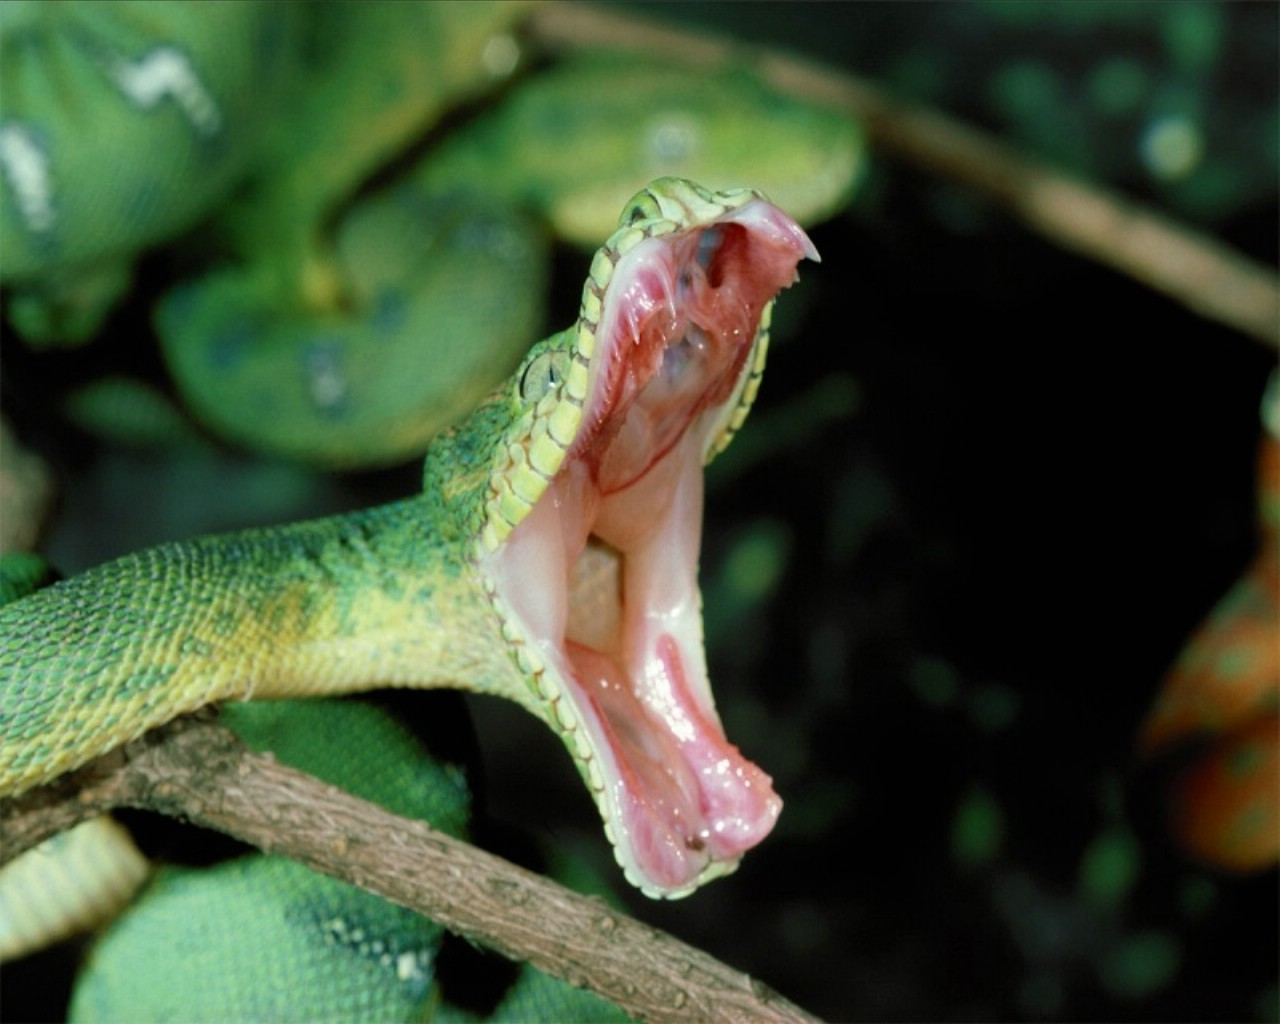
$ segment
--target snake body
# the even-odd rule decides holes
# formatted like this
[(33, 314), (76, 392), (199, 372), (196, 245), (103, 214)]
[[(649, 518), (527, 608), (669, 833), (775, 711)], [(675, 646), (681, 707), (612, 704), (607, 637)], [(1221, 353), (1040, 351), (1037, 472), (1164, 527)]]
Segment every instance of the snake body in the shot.
[(465, 196), (431, 192), (410, 179), (345, 211), (334, 232), (331, 272), (342, 286), (325, 299), (307, 302), (297, 288), (282, 288), (272, 259), (217, 269), (166, 294), (157, 306), (155, 318), (163, 356), (188, 409), (222, 437), (254, 449), (332, 466), (366, 466), (420, 457), (432, 435), (464, 414), (516, 365), (540, 330), (549, 260), (543, 231), (518, 211)]
[(465, 652), (465, 638), (491, 631), (482, 606), (469, 596), (456, 548), (422, 531), (431, 518), (427, 499), (423, 497), (343, 517), (173, 544), (131, 555), (43, 590), (3, 610), (3, 751), (0, 762), (4, 787), (45, 781), (166, 719), (221, 699), (290, 697), (387, 685), (439, 685), (470, 678), (481, 688), (500, 688), (505, 665), (484, 666), (484, 651)]
[[(248, 165), (267, 128), (273, 99), (281, 93), (295, 17), (285, 6), (237, 4), (214, 11), (202, 5), (161, 5), (135, 0), (105, 4), (57, 4), (22, 0), (6, 5), (0, 22), (4, 89), (0, 91), (0, 237), (6, 281), (29, 278), (39, 272), (121, 257), (189, 225), (227, 192)], [(132, 164), (139, 153), (147, 155), (144, 174), (107, 173)]]
[(213, 229), (226, 252), (202, 273), (174, 287), (157, 303), (155, 322), (162, 355), (186, 406), (219, 436), (257, 450), (332, 466), (364, 466), (420, 458), (430, 437), (465, 413), (517, 364), (542, 329), (548, 264), (546, 232), (532, 218), (493, 197), (424, 187), (413, 165), (373, 188), (368, 182), (432, 127), (447, 109), (500, 83), (504, 74), (487, 69), (481, 53), (507, 28), (520, 7), (511, 3), (343, 3), (313, 5), (306, 10), (296, 73), (282, 102), (278, 129), (264, 145), (246, 187), (214, 218)]
[(0, 795), (25, 791), (177, 715), (214, 701), (325, 695), (389, 686), (469, 688), (514, 699), (559, 733), (594, 796), (625, 876), (651, 896), (680, 896), (727, 871), (772, 828), (780, 806), (765, 775), (725, 740), (707, 682), (696, 579), (703, 462), (728, 443), (749, 409), (762, 371), (772, 298), (793, 279), (798, 260), (816, 254), (796, 223), (749, 189), (716, 194), (684, 181), (663, 178), (628, 202), (618, 230), (594, 257), (577, 324), (534, 346), (514, 375), (427, 450), (422, 494), (390, 505), (325, 520), (172, 544), (126, 557), (0, 608)]
[(450, 188), (482, 181), (485, 195), (539, 211), (562, 238), (589, 249), (607, 232), (618, 207), (634, 189), (636, 180), (674, 175), (722, 188), (749, 180), (804, 225), (824, 220), (844, 204), (862, 173), (865, 153), (859, 125), (840, 113), (772, 90), (748, 68), (681, 67), (620, 50), (580, 55), (537, 74), (462, 129), (448, 136), (421, 169), (421, 178), (429, 187)]
[[(341, 469), (420, 459), (429, 438), (476, 403), (511, 370), (544, 330), (548, 242), (554, 237), (588, 249), (611, 231), (617, 208), (647, 179), (676, 175), (723, 188), (754, 182), (805, 224), (829, 215), (847, 198), (862, 166), (862, 139), (849, 117), (768, 89), (749, 69), (690, 69), (610, 51), (524, 66), (515, 26), (528, 5), (521, 2), (237, 4), (14, 2), (0, 5), (0, 244), (8, 321), (29, 344), (69, 344), (102, 337), (107, 316), (128, 295), (154, 300), (154, 331), (169, 379), (186, 412), (219, 438), (256, 451)], [(132, 265), (156, 245), (165, 247), (133, 289)]]
[[(97, 940), (77, 978), (69, 1015), (74, 1022), (136, 1020), (319, 1020), (374, 1021), (469, 1020), (440, 968), (441, 927), (428, 919), (281, 857), (252, 853), (208, 867), (162, 866), (138, 903)], [(225, 721), (249, 744), (398, 813), (428, 819), (436, 829), (465, 835), (470, 804), (467, 767), (408, 725), (423, 694), (407, 694), (405, 700), (333, 699), (239, 703), (224, 710)], [(487, 1019), (603, 1022), (626, 1019), (608, 1003), (526, 966), (503, 992)], [(177, 972), (183, 984), (170, 983)]]
[(290, 5), (169, 5), (140, 1), (50, 4), (34, 0), (18, 0), (0, 9), (0, 249), (4, 254), (0, 277), (15, 289), (8, 315), (29, 343), (59, 344), (90, 339), (130, 283), (130, 263), (138, 251), (192, 225), (227, 195), (254, 160), (290, 73), (299, 12)]

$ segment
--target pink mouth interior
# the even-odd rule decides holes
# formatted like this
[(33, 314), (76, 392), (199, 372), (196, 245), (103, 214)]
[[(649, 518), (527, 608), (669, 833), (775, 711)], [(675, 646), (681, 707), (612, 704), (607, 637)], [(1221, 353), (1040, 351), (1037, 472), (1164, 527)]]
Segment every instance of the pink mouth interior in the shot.
[[(711, 226), (643, 241), (623, 256), (613, 274), (599, 326), (582, 429), (557, 476), (502, 550), (497, 575), (500, 590), (541, 646), (544, 659), (569, 683), (568, 694), (603, 772), (620, 861), (642, 888), (671, 896), (688, 891), (703, 877), (723, 873), (772, 829), (781, 807), (768, 777), (727, 741), (715, 711), (703, 657), (697, 572), (703, 495), (703, 461), (725, 406), (735, 399), (764, 305), (793, 279), (798, 259), (816, 252), (796, 224), (764, 201), (752, 201)], [(546, 579), (564, 579), (564, 588), (546, 588)]]

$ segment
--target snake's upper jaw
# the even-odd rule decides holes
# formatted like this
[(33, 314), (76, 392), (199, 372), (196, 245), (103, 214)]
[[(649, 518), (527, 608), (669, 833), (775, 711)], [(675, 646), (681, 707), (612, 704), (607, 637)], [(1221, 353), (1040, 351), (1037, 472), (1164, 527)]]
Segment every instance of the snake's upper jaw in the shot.
[(522, 650), (523, 666), (537, 692), (536, 709), (563, 734), (601, 810), (619, 862), (630, 880), (651, 896), (678, 897), (735, 868), (742, 854), (770, 832), (782, 807), (768, 777), (727, 741), (715, 711), (704, 659), (697, 573), (703, 498), (703, 463), (713, 447), (740, 419), (748, 380), (759, 373), (767, 332), (762, 321), (775, 294), (793, 281), (798, 260), (816, 253), (794, 221), (756, 198), (695, 225), (656, 233), (616, 256), (599, 308), (581, 421), (558, 472), (488, 564), (497, 599)]

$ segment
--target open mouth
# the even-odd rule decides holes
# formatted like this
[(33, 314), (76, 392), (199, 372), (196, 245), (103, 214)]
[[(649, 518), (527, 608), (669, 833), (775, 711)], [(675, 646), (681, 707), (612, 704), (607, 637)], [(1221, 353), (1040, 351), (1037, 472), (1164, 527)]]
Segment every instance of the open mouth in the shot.
[(539, 684), (549, 705), (542, 710), (576, 750), (627, 878), (651, 896), (677, 897), (735, 868), (742, 854), (770, 832), (782, 807), (769, 778), (727, 741), (714, 707), (705, 664), (697, 573), (703, 500), (703, 464), (745, 413), (744, 391), (761, 368), (768, 330), (760, 324), (775, 294), (793, 281), (798, 260), (817, 253), (794, 221), (757, 197), (707, 223), (638, 240), (617, 258), (600, 298), (589, 362), (587, 384), (580, 424), (556, 475), (488, 564), (499, 598), (559, 685)]

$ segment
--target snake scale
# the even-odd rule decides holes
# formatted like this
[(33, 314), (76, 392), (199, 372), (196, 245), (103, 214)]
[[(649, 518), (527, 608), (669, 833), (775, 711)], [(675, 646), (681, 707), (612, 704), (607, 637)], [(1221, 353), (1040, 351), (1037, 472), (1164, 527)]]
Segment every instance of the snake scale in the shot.
[[(796, 223), (752, 189), (715, 193), (683, 180), (662, 178), (627, 203), (616, 231), (592, 260), (576, 324), (533, 346), (515, 373), (426, 451), (422, 494), (389, 505), (333, 518), (172, 544), (130, 555), (0, 608), (0, 795), (21, 793), (175, 716), (213, 702), (325, 696), (389, 687), (462, 687), (515, 700), (560, 735), (593, 796), (625, 877), (651, 897), (680, 897), (732, 869), (771, 829), (782, 806), (766, 775), (726, 740), (715, 710), (703, 655), (697, 574), (704, 464), (727, 444), (751, 408), (763, 369), (773, 297), (793, 280), (798, 261), (818, 254)], [(378, 956), (412, 978), (413, 963), (385, 941)]]

